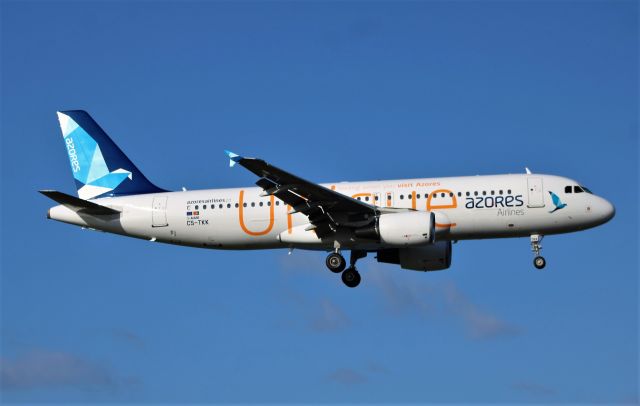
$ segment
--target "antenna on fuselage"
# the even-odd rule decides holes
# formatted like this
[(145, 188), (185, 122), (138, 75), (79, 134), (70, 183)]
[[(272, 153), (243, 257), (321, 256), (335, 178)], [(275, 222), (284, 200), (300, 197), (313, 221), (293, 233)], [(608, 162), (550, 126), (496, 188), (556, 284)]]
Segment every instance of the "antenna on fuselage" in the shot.
[(530, 174), (528, 175), (532, 174), (532, 173), (528, 167), (525, 167), (526, 174)]

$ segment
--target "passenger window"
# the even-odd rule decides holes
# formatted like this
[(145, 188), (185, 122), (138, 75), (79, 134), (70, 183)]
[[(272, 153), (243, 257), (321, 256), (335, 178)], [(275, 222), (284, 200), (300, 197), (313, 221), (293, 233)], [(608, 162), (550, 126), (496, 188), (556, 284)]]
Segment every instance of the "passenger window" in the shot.
[(445, 197), (445, 193), (441, 193), (441, 197), (445, 198), (443, 197)]
[(377, 201), (379, 200), (379, 196), (377, 195), (376, 194), (374, 198), (376, 202)]
[[(582, 193), (583, 191), (583, 189), (579, 186), (574, 186), (574, 193)], [(197, 209), (197, 206), (196, 207)]]
[(483, 196), (486, 195), (486, 191), (482, 191), (482, 194)]
[(255, 202), (252, 202), (251, 205), (251, 207), (255, 207)]
[(271, 205), (271, 201), (268, 201), (267, 203), (267, 207), (268, 205), (270, 207)]
[(231, 205), (229, 202), (227, 205), (227, 208), (230, 208), (231, 206)]
[(389, 200), (389, 202), (392, 198), (391, 194), (388, 194), (387, 196), (387, 200)]
[(495, 191), (493, 190), (492, 189), (490, 193), (492, 196), (495, 195)]
[(243, 203), (243, 207), (247, 207), (247, 203), (245, 203), (247, 202)]
[(474, 191), (474, 196), (478, 196), (478, 192), (476, 191)]
[(365, 201), (369, 201), (369, 196), (366, 196), (365, 199)]
[(499, 190), (499, 195), (502, 195), (503, 194), (503, 190)]
[(400, 197), (401, 201), (402, 200), (404, 199), (404, 195), (401, 194)]
[(280, 205), (279, 201), (276, 201), (276, 205), (279, 206)]
[(239, 204), (237, 203), (235, 203), (235, 208), (238, 208), (239, 206)]
[(219, 209), (222, 209), (223, 208), (223, 204), (219, 204)]
[(259, 206), (262, 207), (263, 206), (263, 202), (259, 202)]
[(468, 190), (466, 193), (466, 196), (470, 196), (470, 192)]
[(507, 192), (507, 194), (511, 194), (512, 192), (510, 188)]
[(199, 208), (199, 206), (197, 205), (195, 205), (195, 210), (198, 210)]
[(417, 194), (416, 197), (418, 199), (420, 199), (421, 195), (419, 194)]
[(207, 209), (207, 205), (203, 205), (202, 209), (205, 210)]
[(570, 186), (565, 186), (565, 190), (564, 188), (565, 193), (572, 193), (572, 187)]
[(458, 192), (457, 195), (459, 197), (461, 197), (462, 193), (460, 192)]

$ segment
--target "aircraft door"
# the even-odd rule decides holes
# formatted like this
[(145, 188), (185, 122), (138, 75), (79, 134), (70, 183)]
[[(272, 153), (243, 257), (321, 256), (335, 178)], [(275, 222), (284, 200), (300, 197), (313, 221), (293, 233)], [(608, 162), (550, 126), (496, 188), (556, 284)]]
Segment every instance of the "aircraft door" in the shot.
[(545, 207), (543, 189), (543, 183), (542, 178), (538, 177), (527, 177), (528, 195), (528, 202), (527, 207), (532, 208)]
[(152, 227), (164, 227), (168, 226), (167, 218), (166, 213), (166, 209), (168, 197), (166, 196), (160, 196), (158, 197), (154, 197), (152, 205)]
[[(392, 207), (393, 205), (393, 192), (386, 192), (386, 194), (384, 206), (388, 207)], [(382, 204), (381, 205), (382, 207)]]

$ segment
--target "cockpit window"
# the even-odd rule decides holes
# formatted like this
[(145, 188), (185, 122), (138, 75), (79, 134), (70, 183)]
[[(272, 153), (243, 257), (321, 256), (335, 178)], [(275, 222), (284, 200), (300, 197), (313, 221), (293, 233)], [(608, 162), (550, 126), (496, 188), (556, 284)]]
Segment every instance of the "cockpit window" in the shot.
[(589, 189), (583, 186), (580, 187), (587, 193), (592, 194), (593, 194)]
[(572, 186), (565, 186), (565, 190), (564, 188), (565, 193), (572, 193)]
[(574, 186), (574, 193), (581, 193), (585, 191), (579, 186)]

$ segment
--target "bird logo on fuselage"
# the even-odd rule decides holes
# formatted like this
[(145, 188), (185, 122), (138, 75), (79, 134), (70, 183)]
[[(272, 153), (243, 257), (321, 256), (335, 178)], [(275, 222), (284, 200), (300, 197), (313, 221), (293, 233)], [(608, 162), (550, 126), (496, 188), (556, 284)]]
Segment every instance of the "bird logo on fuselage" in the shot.
[(555, 208), (551, 211), (548, 213), (552, 213), (567, 206), (567, 204), (566, 203), (562, 203), (559, 197), (554, 193), (550, 191), (549, 192), (549, 193), (551, 196), (552, 201), (555, 206)]

